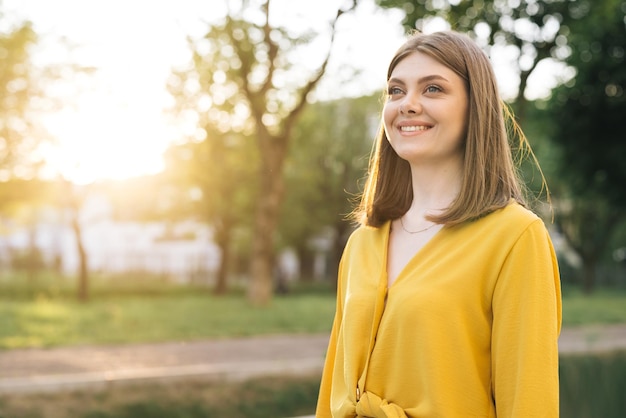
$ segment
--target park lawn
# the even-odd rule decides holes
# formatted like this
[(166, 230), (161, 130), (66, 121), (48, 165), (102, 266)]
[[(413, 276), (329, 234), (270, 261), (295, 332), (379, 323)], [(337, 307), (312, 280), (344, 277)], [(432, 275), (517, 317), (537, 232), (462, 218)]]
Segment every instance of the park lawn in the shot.
[[(330, 292), (303, 293), (275, 297), (270, 306), (263, 308), (251, 307), (242, 294), (217, 297), (207, 291), (166, 293), (147, 296), (137, 295), (112, 296), (95, 298), (87, 303), (80, 303), (66, 297), (40, 297), (32, 299), (0, 299), (0, 349), (65, 346), (70, 345), (136, 343), (234, 337), (268, 334), (329, 332), (335, 308), (335, 296)], [(598, 324), (626, 323), (626, 291), (600, 290), (588, 297), (571, 290), (564, 293), (563, 304), (563, 323), (564, 327)]]
[(563, 293), (563, 327), (580, 326), (596, 324), (609, 324), (626, 323), (626, 289), (616, 289), (600, 288), (590, 295), (586, 295), (577, 289), (566, 289)]
[(244, 336), (285, 333), (312, 333), (329, 332), (335, 308), (334, 297), (322, 294), (300, 295), (275, 297), (270, 306), (263, 308), (256, 308), (249, 305), (243, 296), (232, 296), (216, 297), (208, 293), (150, 296), (127, 296), (116, 298), (95, 299), (87, 303), (80, 303), (73, 300), (41, 298), (33, 300), (0, 300), (0, 349), (64, 346), (69, 345), (130, 343), (151, 342)]

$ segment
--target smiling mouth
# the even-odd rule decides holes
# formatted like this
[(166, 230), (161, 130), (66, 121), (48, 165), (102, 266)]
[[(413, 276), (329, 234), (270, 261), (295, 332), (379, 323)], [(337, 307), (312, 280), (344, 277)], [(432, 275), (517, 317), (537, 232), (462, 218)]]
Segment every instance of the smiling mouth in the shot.
[(402, 126), (400, 127), (400, 131), (405, 132), (410, 132), (425, 131), (431, 128), (430, 126), (418, 125), (420, 126)]

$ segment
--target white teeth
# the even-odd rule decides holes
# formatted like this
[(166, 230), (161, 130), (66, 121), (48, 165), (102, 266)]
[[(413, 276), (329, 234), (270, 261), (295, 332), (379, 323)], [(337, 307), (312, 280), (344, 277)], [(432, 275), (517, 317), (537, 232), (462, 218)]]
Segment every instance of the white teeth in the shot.
[(423, 131), (429, 129), (429, 128), (430, 127), (421, 125), (419, 126), (401, 126), (400, 129), (401, 131), (406, 132)]

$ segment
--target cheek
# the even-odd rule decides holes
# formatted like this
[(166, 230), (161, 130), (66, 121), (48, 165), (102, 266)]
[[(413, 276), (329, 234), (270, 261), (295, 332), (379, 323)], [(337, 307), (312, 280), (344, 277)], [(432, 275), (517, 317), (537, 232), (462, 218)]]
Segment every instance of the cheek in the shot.
[(393, 106), (388, 104), (385, 104), (383, 108), (382, 115), (384, 127), (387, 132), (392, 127), (395, 117), (396, 113)]
[(467, 107), (463, 103), (459, 103), (452, 109), (448, 109), (447, 114), (451, 116), (450, 121), (457, 126), (460, 131), (466, 132), (468, 123), (468, 111)]

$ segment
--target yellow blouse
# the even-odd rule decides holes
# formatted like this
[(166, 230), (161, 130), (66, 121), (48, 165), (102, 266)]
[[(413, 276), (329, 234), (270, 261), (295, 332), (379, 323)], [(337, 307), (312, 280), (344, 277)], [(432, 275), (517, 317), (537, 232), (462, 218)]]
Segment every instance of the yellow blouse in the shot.
[(372, 417), (377, 418), (558, 417), (558, 337), (561, 325), (561, 300), (558, 267), (551, 241), (543, 222), (534, 214), (516, 203), (476, 221), (441, 229), (412, 259), (388, 290), (386, 264), (390, 222), (379, 228), (362, 227), (355, 231), (347, 243), (340, 265), (336, 311), (325, 364), (316, 414), (316, 418)]

